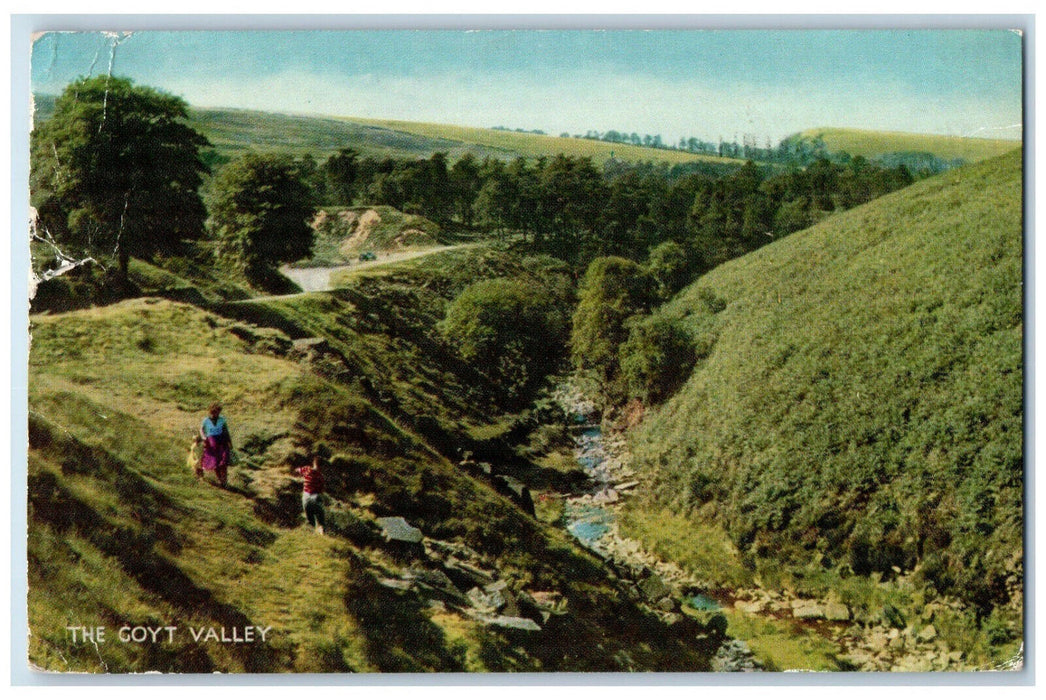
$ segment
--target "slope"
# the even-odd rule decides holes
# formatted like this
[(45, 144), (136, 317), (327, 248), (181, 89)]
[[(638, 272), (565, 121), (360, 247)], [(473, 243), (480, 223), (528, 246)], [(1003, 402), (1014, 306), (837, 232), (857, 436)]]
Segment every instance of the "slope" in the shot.
[[(990, 637), (999, 654), (1020, 637), (1023, 571), (1022, 163), (1019, 151), (916, 184), (717, 268), (680, 294), (660, 312), (683, 321), (693, 335), (702, 357), (683, 389), (663, 406), (649, 411), (633, 436), (634, 457), (650, 481), (644, 505), (635, 508), (638, 521), (664, 507), (687, 516), (694, 526), (724, 529), (746, 563), (766, 581), (784, 576), (781, 584), (823, 594), (827, 587), (843, 594), (860, 615), (879, 614), (856, 593), (856, 581), (891, 582), (910, 592), (912, 608), (939, 595), (962, 601), (966, 624)], [(676, 540), (677, 559), (696, 546)], [(658, 540), (657, 528), (646, 528), (648, 540)]]
[[(563, 531), (535, 520), (486, 479), (474, 477), (447, 460), (472, 428), (507, 419), (493, 409), (489, 380), (456, 362), (430, 331), (445, 297), (479, 274), (498, 274), (510, 263), (461, 252), (460, 265), (429, 270), (422, 281), (402, 275), (360, 280), (360, 287), (276, 301), (229, 304), (209, 310), (168, 300), (137, 299), (89, 310), (34, 316), (30, 371), (29, 554), (30, 662), (47, 671), (277, 672), (706, 669), (714, 646), (696, 621), (668, 626), (610, 578), (599, 561), (576, 546)], [(239, 455), (226, 490), (196, 479), (185, 458), (190, 439), (207, 404), (222, 399)], [(322, 448), (332, 453), (327, 473), (329, 530), (326, 538), (301, 527), (300, 483), (291, 469)], [(423, 543), (405, 543), (384, 539), (379, 518), (399, 516), (423, 531)], [(193, 639), (192, 634), (209, 628), (243, 636), (248, 627), (266, 630), (265, 642), (239, 643)], [(107, 627), (103, 643), (76, 641), (68, 627)], [(176, 629), (144, 642), (121, 640), (134, 627)], [(222, 316), (237, 312), (255, 323)]]
[(822, 141), (829, 152), (846, 152), (853, 156), (863, 156), (870, 159), (880, 158), (889, 154), (912, 153), (926, 153), (947, 161), (959, 160), (970, 163), (999, 156), (1012, 150), (1020, 145), (1020, 141), (980, 138), (838, 128), (815, 128), (802, 131), (797, 137), (809, 141)]

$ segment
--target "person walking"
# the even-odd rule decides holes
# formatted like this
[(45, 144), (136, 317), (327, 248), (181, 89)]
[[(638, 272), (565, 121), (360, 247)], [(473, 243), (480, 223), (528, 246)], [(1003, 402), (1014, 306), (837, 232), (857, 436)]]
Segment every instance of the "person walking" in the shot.
[(303, 510), (310, 526), (314, 527), (318, 534), (323, 535), (325, 530), (325, 514), (322, 502), (322, 496), (325, 484), (321, 468), (321, 460), (319, 456), (314, 456), (311, 465), (306, 465), (297, 469), (297, 473), (304, 477), (302, 500)]
[(204, 471), (214, 471), (220, 485), (224, 488), (227, 484), (227, 471), (232, 449), (232, 443), (226, 419), (221, 415), (222, 406), (216, 402), (210, 406), (207, 417), (203, 420), (200, 432), (200, 436), (203, 441), (203, 450), (197, 475), (202, 476)]

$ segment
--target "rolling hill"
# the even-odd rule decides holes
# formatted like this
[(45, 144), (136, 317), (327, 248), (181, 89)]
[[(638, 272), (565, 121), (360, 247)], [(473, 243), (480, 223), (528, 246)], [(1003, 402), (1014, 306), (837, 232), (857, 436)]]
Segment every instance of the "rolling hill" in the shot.
[[(656, 550), (686, 560), (705, 530), (724, 533), (756, 578), (813, 595), (837, 594), (866, 620), (876, 620), (885, 599), (910, 620), (919, 618), (926, 602), (940, 596), (962, 602), (957, 613), (937, 616), (936, 630), (948, 630), (969, 655), (988, 665), (1015, 651), (1021, 637), (1023, 562), (1023, 316), (1022, 159), (1019, 151), (929, 179), (837, 216), (711, 271), (664, 307), (660, 313), (681, 321), (694, 337), (702, 357), (682, 389), (661, 407), (649, 411), (633, 435), (634, 458), (650, 482), (645, 501), (632, 507), (634, 530)], [(658, 528), (655, 514), (662, 508), (690, 525)], [(884, 586), (869, 594), (868, 581)]]
[(822, 141), (829, 152), (846, 152), (853, 156), (863, 156), (870, 159), (880, 158), (889, 154), (910, 153), (926, 153), (947, 161), (960, 160), (970, 164), (1001, 155), (1019, 147), (1020, 141), (1001, 139), (993, 139), (839, 128), (815, 128), (802, 131), (796, 138), (808, 141)]

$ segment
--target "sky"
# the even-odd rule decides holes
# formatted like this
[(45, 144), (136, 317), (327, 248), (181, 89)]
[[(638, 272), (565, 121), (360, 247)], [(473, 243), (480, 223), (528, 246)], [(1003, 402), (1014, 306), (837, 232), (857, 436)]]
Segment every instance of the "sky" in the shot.
[(514, 30), (194, 31), (140, 31), (119, 36), (97, 32), (44, 34), (34, 41), (31, 63), (33, 92), (57, 94), (76, 77), (111, 73), (179, 95), (192, 105), (543, 130), (551, 134), (611, 130), (661, 135), (670, 144), (682, 137), (736, 140), (751, 134), (762, 144), (808, 128), (828, 126), (1019, 139), (1022, 120), (1022, 40), (1009, 30), (684, 30)]

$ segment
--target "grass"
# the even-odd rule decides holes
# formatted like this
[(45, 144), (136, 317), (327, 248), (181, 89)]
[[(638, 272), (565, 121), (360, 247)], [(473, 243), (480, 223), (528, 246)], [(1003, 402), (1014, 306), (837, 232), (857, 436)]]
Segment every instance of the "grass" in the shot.
[[(958, 632), (949, 641), (973, 655), (970, 639), (984, 632), (986, 615), (999, 616), (999, 639), (1021, 637), (1021, 599), (1008, 597), (1022, 579), (1023, 467), (1022, 172), (1019, 152), (928, 179), (717, 268), (683, 292), (660, 312), (681, 320), (709, 350), (680, 391), (661, 407), (648, 411), (632, 442), (637, 461), (653, 482), (651, 490), (658, 503), (677, 514), (700, 513), (689, 529), (713, 520), (745, 557), (766, 562), (809, 588), (824, 588), (803, 572), (812, 564), (838, 577), (873, 573), (889, 584), (899, 569), (929, 595), (955, 595), (980, 616), (964, 640)], [(636, 524), (636, 532), (675, 560), (700, 557), (697, 546), (662, 540), (657, 522), (674, 523), (664, 530), (686, 530), (666, 515)], [(872, 591), (852, 591), (873, 612), (877, 601)]]
[(339, 117), (344, 121), (368, 125), (431, 139), (443, 139), (482, 147), (512, 157), (521, 156), (530, 158), (560, 154), (576, 157), (589, 157), (599, 165), (612, 157), (621, 160), (663, 162), (671, 164), (698, 162), (733, 163), (740, 165), (742, 160), (671, 150), (657, 149), (571, 137), (553, 136), (485, 128), (392, 120)]
[[(497, 409), (495, 388), (441, 345), (434, 329), (446, 302), (477, 278), (521, 269), (519, 260), (481, 248), (451, 250), (438, 261), (420, 259), (377, 278), (359, 278), (338, 292), (202, 307), (147, 297), (87, 310), (32, 316), (33, 348), (30, 362), (29, 559), (30, 660), (42, 669), (93, 672), (420, 672), (478, 670), (611, 670), (625, 668), (692, 670), (707, 669), (709, 649), (685, 645), (685, 632), (661, 625), (607, 581), (601, 565), (557, 527), (531, 518), (483, 481), (453, 466), (457, 448), (486, 445), (471, 433), (501, 436), (512, 421)], [(408, 565), (375, 534), (377, 516), (402, 515), (430, 537), (467, 544), (512, 588), (561, 592), (572, 611), (535, 635), (482, 627), (459, 612), (432, 604), (426, 595), (387, 588), (380, 579), (400, 577)], [(239, 456), (226, 491), (196, 479), (186, 462), (186, 449), (207, 404), (222, 400)], [(321, 441), (335, 454), (327, 474), (331, 533), (323, 539), (302, 526), (299, 484), (290, 470)], [(170, 644), (73, 644), (66, 625), (106, 625), (112, 635), (121, 625), (177, 625), (183, 637)], [(188, 627), (272, 626), (268, 644), (232, 645), (192, 643)], [(292, 337), (324, 336), (332, 351), (311, 363), (289, 353)], [(145, 270), (161, 283), (165, 275)]]
[(1001, 155), (1020, 146), (1020, 141), (897, 132), (891, 132), (836, 128), (816, 128), (803, 131), (799, 136), (809, 139), (822, 139), (830, 152), (844, 151), (853, 156), (872, 158), (890, 153), (911, 152), (925, 152), (946, 160), (960, 159), (970, 164)]

